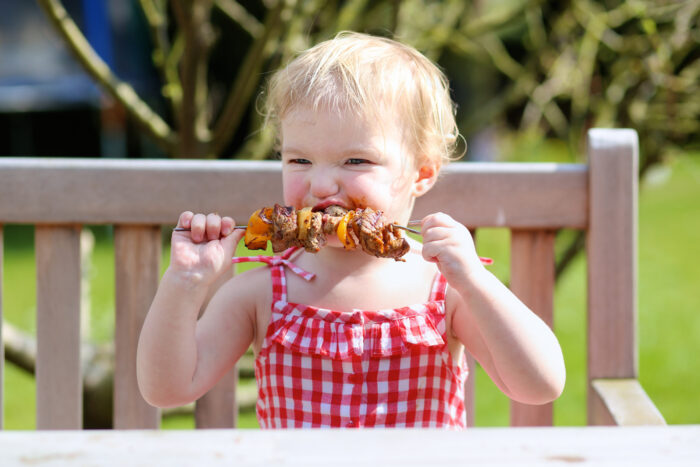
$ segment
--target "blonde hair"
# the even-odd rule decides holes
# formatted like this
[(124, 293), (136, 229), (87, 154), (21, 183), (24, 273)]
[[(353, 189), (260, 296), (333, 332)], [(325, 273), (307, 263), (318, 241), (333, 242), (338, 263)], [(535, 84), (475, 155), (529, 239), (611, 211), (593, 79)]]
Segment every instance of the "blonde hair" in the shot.
[(376, 117), (380, 110), (386, 108), (393, 110), (405, 126), (411, 147), (419, 159), (416, 164), (427, 160), (439, 166), (461, 156), (457, 149), (459, 136), (455, 116), (455, 107), (450, 97), (447, 79), (438, 67), (414, 48), (390, 39), (352, 32), (342, 32), (332, 39), (318, 44), (302, 53), (282, 69), (276, 72), (269, 81), (264, 97), (266, 122), (274, 125), (280, 138), (280, 122), (291, 110), (301, 105), (317, 109), (321, 106), (328, 106), (333, 110), (351, 111), (365, 117)]

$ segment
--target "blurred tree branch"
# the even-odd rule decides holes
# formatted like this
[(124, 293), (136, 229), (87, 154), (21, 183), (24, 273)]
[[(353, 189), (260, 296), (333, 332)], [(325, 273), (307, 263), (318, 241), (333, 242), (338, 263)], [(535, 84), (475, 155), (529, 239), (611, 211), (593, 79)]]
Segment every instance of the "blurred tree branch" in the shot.
[(145, 130), (149, 134), (165, 148), (169, 148), (173, 143), (174, 134), (168, 124), (145, 103), (136, 93), (131, 85), (118, 79), (109, 67), (97, 54), (58, 0), (37, 0), (60, 34), (83, 66), (116, 100), (120, 102)]
[(140, 0), (140, 4), (150, 29), (153, 47), (152, 58), (154, 64), (159, 71), (163, 84), (162, 93), (165, 98), (170, 100), (172, 110), (176, 120), (181, 120), (182, 88), (178, 71), (178, 64), (182, 57), (184, 46), (184, 40), (182, 35), (179, 31), (172, 43), (168, 33), (169, 19), (167, 8), (166, 0)]
[[(346, 29), (392, 35), (411, 44), (439, 63), (447, 54), (457, 58), (460, 67), (493, 76), (499, 87), (478, 92), (490, 98), (477, 104), (479, 111), (461, 106), (462, 131), (468, 135), (484, 126), (503, 124), (516, 130), (534, 131), (568, 141), (572, 154), (580, 154), (585, 129), (594, 125), (635, 127), (642, 137), (643, 167), (656, 161), (666, 143), (682, 143), (698, 132), (698, 0), (657, 2), (646, 1), (584, 0), (559, 2), (513, 0), (492, 7), (488, 2), (411, 0), (294, 1), (290, 0), (138, 0), (151, 31), (153, 59), (162, 79), (162, 93), (170, 105), (172, 122), (157, 114), (98, 57), (58, 0), (38, 0), (82, 64), (172, 156), (219, 157), (225, 154), (242, 154), (245, 147), (264, 151), (248, 157), (268, 157), (272, 139), (265, 131), (248, 130), (248, 137), (239, 131), (261, 121), (251, 105), (263, 75), (295, 52)], [(251, 39), (223, 96), (211, 92), (211, 53), (221, 37), (221, 26), (211, 19), (216, 11), (238, 26)], [(236, 133), (244, 138), (237, 148), (230, 145)], [(453, 83), (462, 84), (451, 76)]]
[[(159, 115), (136, 93), (131, 85), (119, 79), (95, 51), (65, 9), (59, 0), (38, 0), (60, 35), (83, 67), (107, 92), (113, 96), (153, 139), (173, 157), (219, 157), (225, 152), (249, 107), (250, 102), (259, 85), (263, 63), (274, 53), (285, 27), (282, 19), (285, 13), (289, 16), (296, 0), (271, 0), (264, 3), (269, 6), (266, 21), (262, 24), (238, 2), (231, 0), (139, 0), (139, 4), (150, 29), (152, 45), (152, 58), (162, 81), (162, 94), (169, 104), (173, 121), (169, 124)], [(223, 107), (215, 122), (216, 103), (209, 89), (210, 54), (217, 41), (217, 33), (212, 20), (212, 12), (215, 8), (240, 25), (254, 40), (231, 86)]]
[(209, 54), (214, 41), (214, 33), (209, 22), (212, 6), (212, 0), (173, 0), (171, 3), (178, 29), (184, 38), (184, 48), (181, 60), (180, 72), (181, 94), (182, 101), (179, 114), (178, 129), (180, 138), (178, 151), (174, 156), (203, 155), (208, 155), (207, 141), (210, 139), (206, 104), (208, 93), (207, 75)]
[(261, 33), (255, 38), (253, 45), (249, 48), (240, 70), (233, 84), (213, 132), (213, 152), (217, 154), (222, 152), (228, 141), (228, 137), (239, 125), (245, 109), (243, 103), (249, 101), (259, 85), (259, 78), (263, 62), (274, 49), (274, 45), (279, 39), (279, 29), (282, 23), (283, 11), (289, 13), (288, 2), (281, 0), (268, 13)]
[[(677, 148), (697, 146), (700, 122), (700, 1), (606, 1), (582, 0), (561, 2), (555, 6), (552, 2), (515, 0), (499, 11), (488, 11), (475, 4), (466, 13), (457, 30), (450, 36), (449, 49), (458, 59), (460, 66), (478, 66), (500, 85), (484, 93), (488, 98), (462, 120), (462, 129), (467, 135), (491, 124), (523, 132), (539, 134), (541, 138), (555, 137), (568, 142), (572, 160), (583, 154), (586, 130), (592, 126), (636, 128), (640, 138), (640, 177)], [(563, 236), (565, 244), (558, 256), (556, 271), (559, 276), (583, 248), (586, 236), (580, 233)]]
[(215, 6), (225, 13), (230, 19), (239, 24), (242, 29), (249, 33), (251, 37), (256, 38), (263, 34), (265, 26), (254, 16), (249, 13), (244, 7), (234, 0), (215, 0)]

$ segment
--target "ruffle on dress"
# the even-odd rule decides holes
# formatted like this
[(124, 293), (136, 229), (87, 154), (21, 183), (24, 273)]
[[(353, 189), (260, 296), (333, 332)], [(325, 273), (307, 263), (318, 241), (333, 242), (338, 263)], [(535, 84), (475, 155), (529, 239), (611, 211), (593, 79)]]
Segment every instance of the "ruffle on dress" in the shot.
[(345, 359), (352, 355), (359, 356), (368, 351), (372, 357), (383, 357), (400, 355), (410, 350), (414, 346), (445, 346), (445, 338), (444, 303), (438, 302), (425, 303), (412, 307), (378, 311), (363, 311), (341, 312), (305, 306), (302, 310), (291, 303), (277, 302), (274, 307), (267, 336), (268, 344), (274, 342), (299, 353), (325, 356), (334, 359)]

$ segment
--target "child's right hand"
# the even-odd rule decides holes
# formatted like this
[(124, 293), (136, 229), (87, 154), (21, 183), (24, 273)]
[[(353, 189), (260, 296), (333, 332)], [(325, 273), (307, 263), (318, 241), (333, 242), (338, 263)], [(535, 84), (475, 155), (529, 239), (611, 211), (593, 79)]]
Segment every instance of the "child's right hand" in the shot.
[(195, 214), (187, 210), (181, 214), (178, 221), (177, 227), (190, 229), (190, 231), (173, 231), (171, 243), (171, 260), (169, 270), (187, 280), (210, 284), (216, 280), (223, 272), (231, 267), (231, 259), (234, 254), (236, 246), (243, 236), (245, 230), (234, 230), (235, 222), (231, 217), (222, 217), (217, 214)]

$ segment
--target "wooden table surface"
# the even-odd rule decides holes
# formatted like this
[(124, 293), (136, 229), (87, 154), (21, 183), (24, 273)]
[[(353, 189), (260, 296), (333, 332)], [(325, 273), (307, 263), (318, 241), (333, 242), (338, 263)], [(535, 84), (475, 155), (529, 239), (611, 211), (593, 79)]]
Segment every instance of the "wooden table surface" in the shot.
[(303, 466), (421, 466), (508, 465), (665, 466), (700, 466), (700, 425), (659, 427), (628, 427), (477, 428), (462, 432), (431, 430), (290, 430), (271, 431), (249, 430), (145, 431), (0, 431), (0, 466), (22, 465), (39, 466), (71, 465), (80, 466), (152, 465)]

